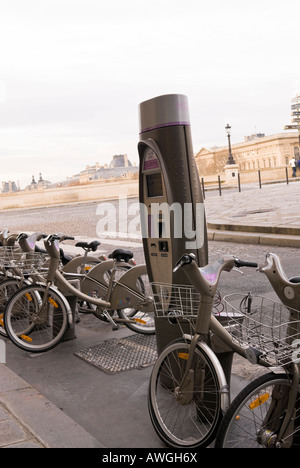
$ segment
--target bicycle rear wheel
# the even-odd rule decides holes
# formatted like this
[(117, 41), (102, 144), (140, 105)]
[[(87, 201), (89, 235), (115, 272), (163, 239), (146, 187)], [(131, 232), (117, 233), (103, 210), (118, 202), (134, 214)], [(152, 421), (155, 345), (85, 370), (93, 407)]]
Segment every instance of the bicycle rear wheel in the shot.
[[(143, 311), (141, 307), (126, 307), (122, 309), (118, 309), (117, 312), (120, 318), (127, 319), (131, 320), (125, 323), (126, 326), (133, 331), (138, 333), (150, 335), (155, 333), (154, 304), (152, 311)], [(144, 274), (146, 275), (139, 276), (136, 283), (137, 291), (139, 291), (142, 296), (147, 297), (152, 296), (152, 292), (151, 285), (149, 281), (148, 275)]]
[(190, 345), (182, 339), (171, 343), (162, 352), (154, 366), (150, 379), (148, 399), (149, 414), (156, 433), (167, 446), (175, 448), (199, 448), (208, 446), (214, 438), (222, 415), (220, 386), (215, 367), (210, 358), (200, 346), (196, 346), (191, 375), (192, 384), (187, 386), (179, 392), (179, 388), (186, 370), (187, 361)]
[(68, 307), (63, 297), (54, 290), (43, 285), (31, 285), (23, 288), (13, 295), (7, 305), (6, 311), (4, 315), (4, 324), (6, 332), (13, 343), (23, 350), (33, 352), (41, 352), (49, 350), (58, 344), (63, 337), (67, 329), (68, 325), (67, 313)]
[[(289, 377), (285, 374), (276, 375), (271, 373), (260, 376), (243, 389), (237, 396), (225, 414), (219, 429), (215, 445), (216, 448), (274, 448), (277, 441), (276, 433), (278, 433), (281, 422), (285, 414), (287, 400), (291, 384)], [(291, 435), (282, 442), (282, 446), (292, 446), (298, 448), (300, 443), (300, 386), (299, 389), (295, 409), (295, 416), (292, 422)], [(267, 424), (265, 420), (267, 414), (269, 414)]]

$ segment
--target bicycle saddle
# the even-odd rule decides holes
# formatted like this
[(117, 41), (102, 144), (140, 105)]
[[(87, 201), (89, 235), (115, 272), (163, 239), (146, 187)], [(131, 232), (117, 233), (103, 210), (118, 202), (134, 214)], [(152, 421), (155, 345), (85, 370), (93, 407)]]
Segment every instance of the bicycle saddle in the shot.
[(100, 242), (95, 240), (96, 241), (89, 242), (91, 243), (85, 242), (79, 242), (74, 245), (77, 247), (82, 247), (84, 249), (89, 250), (93, 250), (91, 251), (95, 252), (100, 244)]
[(127, 262), (131, 259), (133, 258), (133, 252), (132, 252), (128, 250), (120, 249), (116, 249), (107, 257), (112, 258), (115, 260), (119, 262)]
[(289, 279), (290, 282), (295, 284), (300, 283), (300, 276), (295, 276), (297, 277), (293, 277)]
[(71, 261), (72, 260), (72, 256), (65, 254), (65, 253), (62, 248), (59, 249), (60, 253), (60, 259), (63, 265), (65, 265)]

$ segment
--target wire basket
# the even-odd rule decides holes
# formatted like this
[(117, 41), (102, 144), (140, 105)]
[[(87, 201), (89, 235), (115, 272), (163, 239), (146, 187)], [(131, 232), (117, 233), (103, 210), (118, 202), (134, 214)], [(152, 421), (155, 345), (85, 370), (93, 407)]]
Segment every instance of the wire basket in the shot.
[(155, 313), (157, 317), (166, 317), (170, 319), (191, 319), (195, 320), (197, 315), (200, 299), (200, 295), (194, 288), (190, 286), (159, 283), (152, 283), (152, 287), (155, 309)]
[(231, 335), (234, 342), (243, 347), (250, 347), (255, 350), (255, 354), (271, 365), (280, 366), (300, 362), (300, 311), (286, 307), (281, 303), (265, 297), (248, 295), (234, 294), (230, 294), (223, 298), (227, 320), (226, 329)]
[(28, 253), (24, 252), (17, 248), (13, 247), (0, 247), (0, 267), (7, 269), (13, 269), (17, 270), (23, 274), (42, 273), (46, 271), (45, 266), (48, 257), (47, 254), (42, 253), (38, 252), (32, 253)]
[[(191, 286), (166, 284), (162, 283), (152, 283), (152, 287), (154, 303), (154, 310), (157, 320), (161, 320), (168, 321), (168, 327), (176, 326), (177, 333), (180, 335), (188, 334), (189, 335), (194, 333), (195, 329), (195, 325), (200, 299), (199, 293)], [(168, 329), (168, 333), (172, 330)]]

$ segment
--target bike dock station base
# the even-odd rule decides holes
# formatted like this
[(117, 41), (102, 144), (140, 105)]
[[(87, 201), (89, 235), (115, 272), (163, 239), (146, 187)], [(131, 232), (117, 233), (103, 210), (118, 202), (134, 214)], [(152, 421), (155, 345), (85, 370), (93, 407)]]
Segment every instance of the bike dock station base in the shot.
[(63, 341), (67, 341), (72, 340), (76, 338), (76, 331), (75, 326), (76, 322), (76, 318), (77, 312), (76, 314), (77, 301), (77, 297), (72, 295), (73, 296), (68, 296), (66, 293), (66, 297), (71, 309), (72, 313), (72, 325), (69, 325), (65, 334), (64, 333)]

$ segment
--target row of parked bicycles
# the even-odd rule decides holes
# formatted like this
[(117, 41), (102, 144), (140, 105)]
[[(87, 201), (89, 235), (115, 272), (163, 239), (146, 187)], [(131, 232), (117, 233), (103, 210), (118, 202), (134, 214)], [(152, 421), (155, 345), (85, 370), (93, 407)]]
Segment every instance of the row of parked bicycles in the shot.
[[(216, 448), (254, 447), (273, 448), (300, 447), (300, 277), (287, 278), (277, 254), (268, 254), (264, 265), (241, 260), (233, 256), (223, 257), (199, 269), (192, 254), (182, 255), (173, 271), (183, 268), (187, 281), (186, 285), (149, 284), (146, 265), (135, 265), (131, 251), (120, 249), (113, 250), (108, 259), (96, 254), (99, 242), (80, 242), (75, 245), (85, 253), (71, 257), (64, 254), (61, 243), (71, 237), (60, 234), (45, 235), (41, 233), (12, 235), (4, 229), (0, 234), (0, 334), (8, 337), (20, 348), (33, 352), (47, 351), (58, 344), (76, 320), (76, 312), (92, 313), (99, 319), (107, 321), (116, 329), (121, 323), (137, 333), (153, 334), (161, 319), (179, 328), (178, 338), (167, 344), (154, 364), (149, 383), (148, 404), (150, 418), (157, 434), (168, 447), (187, 449), (205, 447), (213, 443)], [(221, 299), (217, 292), (221, 273), (243, 267), (256, 268), (268, 278), (274, 292), (265, 298), (249, 294), (232, 294)], [(231, 403), (230, 398), (230, 385), (218, 358), (220, 352), (234, 352), (267, 370), (244, 388)], [(37, 244), (42, 239), (45, 248), (38, 248)]]
[[(114, 250), (107, 259), (102, 255), (97, 255), (99, 241), (75, 243), (82, 253), (74, 256), (65, 255), (61, 242), (75, 238), (62, 234), (45, 235), (43, 232), (11, 234), (5, 229), (0, 232), (0, 335), (7, 337), (21, 349), (32, 352), (40, 352), (47, 351), (57, 345), (64, 337), (68, 328), (74, 326), (78, 313), (93, 313), (98, 319), (108, 321), (114, 329), (123, 324), (135, 332), (147, 334), (155, 334), (153, 299), (149, 293), (149, 283), (145, 265), (135, 265), (132, 251), (121, 249)], [(39, 241), (43, 241), (44, 245), (41, 249)]]

